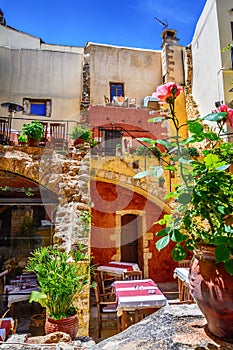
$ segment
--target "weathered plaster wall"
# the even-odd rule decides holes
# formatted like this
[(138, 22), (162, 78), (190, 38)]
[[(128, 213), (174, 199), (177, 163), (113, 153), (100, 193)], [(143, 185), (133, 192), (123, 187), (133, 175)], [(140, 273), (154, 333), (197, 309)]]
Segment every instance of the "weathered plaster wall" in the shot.
[(144, 264), (143, 268), (145, 277), (149, 277), (158, 282), (173, 281), (173, 273), (176, 265), (171, 257), (171, 246), (160, 252), (156, 251), (155, 244), (157, 238), (155, 234), (159, 229), (158, 225), (154, 225), (154, 222), (160, 219), (165, 212), (145, 197), (129, 190), (120, 187), (110, 183), (92, 181), (91, 184), (92, 202), (95, 204), (92, 210), (91, 245), (91, 249), (94, 260), (94, 264), (102, 264), (121, 257), (116, 253), (120, 247), (117, 244), (119, 240), (116, 236), (116, 212), (121, 211), (122, 215), (139, 211), (144, 211), (146, 220), (146, 227), (143, 233), (143, 250)]
[[(49, 149), (43, 149), (36, 147), (12, 147), (0, 146), (0, 169), (18, 174), (30, 179), (40, 184), (56, 194), (59, 201), (56, 211), (55, 224), (55, 232), (53, 238), (53, 243), (58, 245), (69, 251), (73, 242), (83, 242), (88, 252), (90, 247), (89, 240), (89, 229), (83, 229), (82, 222), (80, 217), (84, 210), (89, 210), (90, 206), (89, 179), (89, 147), (80, 150), (76, 150), (66, 155), (61, 155)], [(88, 335), (89, 331), (89, 287), (77, 301), (79, 317), (79, 335)]]
[[(90, 127), (106, 126), (107, 125), (114, 127), (117, 126), (122, 126), (126, 130), (140, 130), (145, 132), (133, 133), (134, 137), (152, 137), (156, 139), (163, 138), (167, 136), (168, 132), (167, 127), (167, 123), (149, 123), (148, 119), (155, 117), (157, 114), (147, 108), (129, 108), (96, 106), (91, 106), (88, 111), (88, 116)], [(149, 133), (146, 132), (149, 131)]]
[(156, 86), (162, 82), (161, 69), (161, 52), (154, 50), (146, 50), (140, 49), (97, 44), (93, 43), (88, 43), (85, 48), (85, 53), (90, 55), (90, 77), (91, 105), (104, 104), (104, 95), (110, 97), (110, 89), (109, 82), (119, 82), (124, 83), (124, 95), (130, 98), (136, 98), (138, 104), (143, 105), (143, 99), (154, 91)]
[[(1, 74), (0, 77), (0, 103), (8, 101), (14, 101), (22, 106), (23, 98), (52, 99), (52, 112), (51, 119), (79, 121), (79, 109), (81, 97), (82, 63), (83, 56), (79, 53), (62, 52), (45, 50), (17, 49), (12, 49), (0, 47)], [(14, 128), (20, 130), (23, 122), (14, 120)], [(1, 115), (6, 115), (9, 113), (0, 106), (0, 111)], [(17, 113), (17, 117), (23, 117), (28, 118), (22, 113)]]

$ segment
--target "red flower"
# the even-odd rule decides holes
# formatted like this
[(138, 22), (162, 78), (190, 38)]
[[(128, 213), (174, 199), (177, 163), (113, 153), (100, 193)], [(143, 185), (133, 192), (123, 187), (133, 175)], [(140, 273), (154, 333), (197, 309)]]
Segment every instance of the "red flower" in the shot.
[(156, 92), (155, 92), (151, 95), (154, 96), (165, 102), (170, 102), (174, 100), (180, 93), (182, 91), (181, 87), (177, 84), (173, 82), (168, 82), (165, 84), (161, 85), (157, 87)]
[(225, 112), (227, 113), (226, 117), (227, 121), (227, 123), (229, 123), (232, 128), (233, 126), (233, 109), (229, 108), (227, 105), (223, 104), (219, 106), (218, 111), (219, 112)]

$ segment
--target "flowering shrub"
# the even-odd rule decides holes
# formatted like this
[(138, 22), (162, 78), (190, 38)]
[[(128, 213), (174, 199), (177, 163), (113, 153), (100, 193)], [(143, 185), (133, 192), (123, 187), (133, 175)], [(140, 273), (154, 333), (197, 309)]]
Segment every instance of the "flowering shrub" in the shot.
[[(168, 140), (160, 140), (142, 139), (151, 144), (162, 144), (166, 150), (165, 154), (172, 165), (167, 165), (163, 167), (153, 167), (152, 174), (161, 177), (164, 170), (171, 170), (177, 174), (177, 183), (174, 190), (168, 193), (164, 199), (172, 200), (172, 213), (163, 217), (158, 223), (165, 226), (157, 235), (161, 237), (155, 244), (159, 251), (168, 245), (170, 241), (176, 242), (172, 254), (174, 261), (185, 259), (188, 251), (193, 250), (199, 245), (207, 244), (215, 246), (215, 252), (216, 262), (223, 262), (226, 270), (233, 275), (233, 233), (233, 175), (228, 171), (233, 158), (233, 149), (232, 144), (224, 141), (220, 135), (224, 132), (225, 124), (229, 123), (232, 127), (233, 119), (233, 110), (224, 105), (220, 106), (218, 110), (202, 118), (198, 118), (181, 125), (175, 111), (175, 102), (181, 91), (181, 87), (175, 83), (170, 82), (158, 87), (154, 95), (162, 101), (168, 103), (170, 111), (148, 121), (156, 123), (166, 120), (171, 120), (175, 128), (175, 136)], [(191, 158), (189, 153), (190, 145), (194, 145), (201, 156)], [(216, 122), (217, 132), (205, 127), (204, 121)], [(180, 138), (180, 129), (187, 126), (189, 133), (189, 137), (185, 139)], [(138, 178), (148, 175), (150, 169), (134, 176)], [(207, 145), (204, 149), (203, 144)]]

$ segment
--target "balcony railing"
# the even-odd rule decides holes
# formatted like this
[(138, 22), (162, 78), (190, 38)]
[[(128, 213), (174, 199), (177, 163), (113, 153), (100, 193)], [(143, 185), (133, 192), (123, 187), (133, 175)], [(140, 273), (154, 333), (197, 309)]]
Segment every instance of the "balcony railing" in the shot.
[[(22, 135), (22, 125), (30, 123), (35, 120), (41, 122), (44, 127), (44, 136), (43, 138), (45, 142), (41, 142), (40, 146), (45, 146), (46, 142), (54, 138), (60, 139), (61, 143), (63, 142), (64, 146), (69, 144), (71, 142), (70, 137), (70, 132), (73, 126), (79, 124), (73, 120), (68, 120), (44, 119), (33, 118), (29, 117), (25, 118), (21, 117), (15, 117), (12, 121), (14, 122), (10, 124), (10, 117), (0, 117), (0, 144), (5, 145), (18, 145), (18, 136)], [(55, 128), (56, 127), (62, 126), (62, 134), (58, 135), (58, 128), (57, 131), (57, 136)], [(9, 125), (12, 125), (13, 123), (16, 128), (9, 128)], [(52, 133), (53, 130), (53, 135)]]

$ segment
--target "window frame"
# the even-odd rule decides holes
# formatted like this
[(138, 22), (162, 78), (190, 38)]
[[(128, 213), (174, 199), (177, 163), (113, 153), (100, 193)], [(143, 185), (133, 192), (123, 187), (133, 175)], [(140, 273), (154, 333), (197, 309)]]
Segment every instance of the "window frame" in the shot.
[[(52, 100), (50, 99), (29, 98), (28, 98), (23, 98), (23, 105), (24, 109), (23, 114), (25, 115), (34, 116), (51, 117), (52, 109)], [(31, 106), (42, 105), (45, 107), (45, 113), (32, 113), (31, 110)]]
[[(110, 94), (110, 102), (112, 102), (114, 96), (123, 96), (123, 97), (125, 96), (124, 91), (124, 83), (120, 82), (109, 82)], [(114, 88), (115, 86), (115, 90)], [(113, 91), (114, 89), (114, 93)]]

